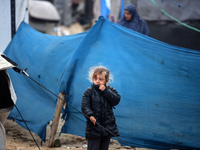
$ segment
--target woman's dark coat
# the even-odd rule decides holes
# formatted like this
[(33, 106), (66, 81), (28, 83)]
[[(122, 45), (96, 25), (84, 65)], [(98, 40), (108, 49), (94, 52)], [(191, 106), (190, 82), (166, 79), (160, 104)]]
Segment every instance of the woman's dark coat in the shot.
[(115, 119), (112, 108), (118, 104), (121, 98), (117, 91), (112, 87), (108, 85), (104, 91), (99, 90), (99, 86), (93, 84), (92, 86), (86, 89), (82, 98), (81, 108), (87, 120), (86, 125), (86, 132), (85, 134), (86, 138), (94, 138), (106, 136), (113, 136), (97, 124), (94, 125), (90, 120), (89, 117), (94, 116), (96, 119), (97, 123), (98, 123), (105, 128), (115, 135), (119, 137), (119, 134), (117, 126), (115, 122)]

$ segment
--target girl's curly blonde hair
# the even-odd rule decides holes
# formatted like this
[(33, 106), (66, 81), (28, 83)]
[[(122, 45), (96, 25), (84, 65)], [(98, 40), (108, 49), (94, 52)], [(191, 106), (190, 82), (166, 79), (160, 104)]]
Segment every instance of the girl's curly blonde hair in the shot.
[(97, 75), (99, 75), (99, 74), (104, 76), (106, 81), (106, 84), (109, 85), (112, 80), (113, 82), (113, 76), (107, 68), (103, 66), (94, 66), (90, 68), (89, 73), (89, 78), (88, 78), (90, 82), (93, 82)]

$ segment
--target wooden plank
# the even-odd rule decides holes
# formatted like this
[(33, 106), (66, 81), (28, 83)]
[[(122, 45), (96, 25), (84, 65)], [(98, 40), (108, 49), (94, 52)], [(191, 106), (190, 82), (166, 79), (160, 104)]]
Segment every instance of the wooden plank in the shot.
[(62, 100), (65, 100), (65, 94), (62, 92), (59, 93), (59, 98), (58, 98), (56, 107), (54, 116), (53, 121), (52, 129), (51, 131), (49, 143), (49, 147), (54, 147), (54, 144), (57, 130), (59, 122), (61, 111), (63, 106), (65, 102)]

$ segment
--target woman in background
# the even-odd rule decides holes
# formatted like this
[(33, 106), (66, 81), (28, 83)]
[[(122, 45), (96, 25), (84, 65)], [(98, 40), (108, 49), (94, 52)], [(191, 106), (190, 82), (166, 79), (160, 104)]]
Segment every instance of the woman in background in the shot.
[(123, 17), (119, 19), (118, 24), (133, 30), (146, 35), (149, 36), (150, 36), (149, 28), (148, 27), (146, 22), (141, 18), (139, 16), (134, 5), (131, 4), (127, 5), (124, 9), (124, 13)]

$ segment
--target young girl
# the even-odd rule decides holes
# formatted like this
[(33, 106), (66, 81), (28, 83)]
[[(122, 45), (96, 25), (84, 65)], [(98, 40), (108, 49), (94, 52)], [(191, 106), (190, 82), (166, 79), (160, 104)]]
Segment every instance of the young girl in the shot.
[(86, 89), (82, 98), (81, 108), (87, 120), (86, 125), (86, 131), (85, 136), (88, 140), (88, 150), (108, 150), (110, 139), (113, 136), (119, 136), (119, 134), (112, 108), (118, 104), (121, 98), (117, 91), (112, 87), (110, 86), (106, 86), (108, 85), (110, 80), (110, 75), (111, 77), (109, 70), (102, 66), (98, 66), (96, 67), (92, 67), (89, 72), (89, 78), (91, 82), (93, 82), (94, 83), (90, 87)]

